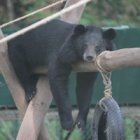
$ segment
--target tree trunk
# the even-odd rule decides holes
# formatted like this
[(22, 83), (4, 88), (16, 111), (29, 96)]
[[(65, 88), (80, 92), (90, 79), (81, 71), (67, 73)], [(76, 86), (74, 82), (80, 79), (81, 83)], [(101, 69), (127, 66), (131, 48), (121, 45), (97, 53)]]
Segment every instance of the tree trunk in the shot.
[(10, 21), (14, 19), (14, 15), (13, 4), (12, 0), (8, 0), (6, 1), (7, 3), (8, 17), (9, 19), (8, 20)]

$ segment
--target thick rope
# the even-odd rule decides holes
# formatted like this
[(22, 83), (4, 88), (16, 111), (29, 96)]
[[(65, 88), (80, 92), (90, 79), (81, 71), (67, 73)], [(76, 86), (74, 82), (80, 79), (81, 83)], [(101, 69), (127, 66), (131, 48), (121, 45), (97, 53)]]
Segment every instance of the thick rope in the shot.
[(26, 15), (22, 17), (18, 18), (14, 20), (4, 24), (0, 26), (0, 28), (3, 28), (14, 23), (29, 17), (34, 15), (45, 10), (53, 7), (59, 4), (64, 2), (65, 1), (67, 0), (61, 0), (59, 1), (54, 3), (50, 5), (40, 9), (36, 11)]
[(102, 110), (105, 111), (105, 110), (102, 106), (102, 101), (106, 98), (113, 98), (112, 95), (112, 87), (111, 83), (112, 85), (111, 80), (111, 72), (109, 72), (104, 69), (103, 68), (100, 63), (100, 58), (101, 56), (106, 54), (108, 52), (106, 51), (102, 52), (96, 59), (96, 64), (97, 68), (101, 75), (102, 76), (104, 85), (105, 85), (104, 96), (99, 102), (99, 105)]
[(2, 44), (2, 43), (10, 40), (29, 31), (33, 29), (38, 27), (39, 26), (44, 24), (56, 18), (57, 17), (58, 17), (76, 8), (87, 3), (91, 1), (92, 0), (80, 0), (82, 1), (78, 2), (77, 3), (70, 6), (52, 15), (37, 22), (25, 28), (10, 35), (0, 40), (0, 44)]

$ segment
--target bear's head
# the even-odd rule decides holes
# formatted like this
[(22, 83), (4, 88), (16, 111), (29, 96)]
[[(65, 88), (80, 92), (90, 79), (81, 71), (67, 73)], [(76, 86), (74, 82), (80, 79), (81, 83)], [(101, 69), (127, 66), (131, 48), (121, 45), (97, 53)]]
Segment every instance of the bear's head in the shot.
[(115, 30), (111, 28), (105, 31), (98, 27), (92, 26), (76, 25), (78, 26), (75, 26), (73, 33), (65, 40), (63, 46), (61, 47), (59, 55), (62, 62), (63, 61), (65, 63), (75, 63), (81, 60), (84, 60), (89, 62), (93, 61), (94, 62), (99, 54), (104, 51), (107, 50), (111, 51), (115, 49), (115, 47), (112, 41), (116, 36), (116, 32)]
[(116, 32), (115, 30), (111, 28), (105, 31), (104, 32), (101, 28), (93, 26), (88, 26), (86, 27), (82, 25), (79, 25), (75, 27), (74, 34), (74, 38), (76, 38), (74, 44), (76, 51), (80, 58), (86, 61), (95, 61), (97, 56), (102, 52), (106, 50), (107, 50), (111, 51), (115, 49), (114, 43), (112, 41), (116, 36)]

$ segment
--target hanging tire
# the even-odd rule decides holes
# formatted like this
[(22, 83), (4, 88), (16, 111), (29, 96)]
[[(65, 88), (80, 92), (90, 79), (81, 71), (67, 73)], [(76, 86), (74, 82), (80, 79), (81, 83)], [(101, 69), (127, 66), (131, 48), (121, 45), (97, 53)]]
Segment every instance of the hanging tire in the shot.
[[(96, 105), (94, 114), (93, 119), (92, 132), (93, 130), (93, 140), (124, 140), (124, 128), (123, 121), (119, 106), (118, 105), (115, 100), (109, 97), (105, 98), (104, 98), (101, 103), (102, 109), (101, 108), (99, 104), (99, 103)], [(108, 131), (108, 135), (107, 136), (106, 130)]]

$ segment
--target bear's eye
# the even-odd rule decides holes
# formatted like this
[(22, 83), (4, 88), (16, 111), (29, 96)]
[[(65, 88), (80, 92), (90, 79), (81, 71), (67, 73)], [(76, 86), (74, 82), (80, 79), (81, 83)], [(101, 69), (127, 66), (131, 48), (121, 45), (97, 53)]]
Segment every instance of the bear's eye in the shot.
[(83, 46), (84, 50), (87, 48), (87, 44), (86, 44)]
[(100, 47), (98, 46), (95, 47), (96, 52), (99, 52), (100, 51)]

